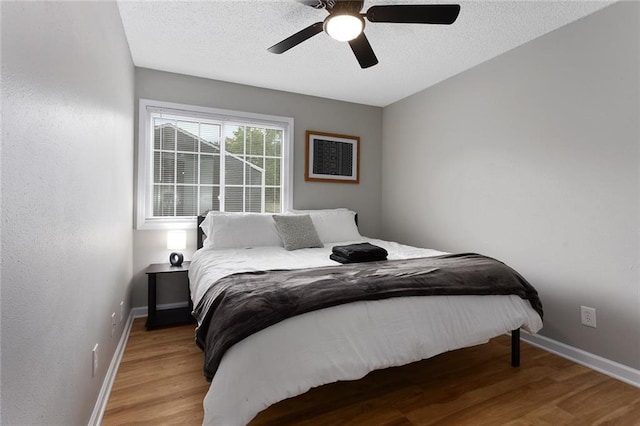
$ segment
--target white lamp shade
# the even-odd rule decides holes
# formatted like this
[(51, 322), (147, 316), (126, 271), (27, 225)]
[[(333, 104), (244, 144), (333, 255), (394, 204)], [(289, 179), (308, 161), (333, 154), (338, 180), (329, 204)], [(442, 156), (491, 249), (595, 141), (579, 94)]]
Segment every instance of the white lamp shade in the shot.
[(326, 32), (333, 38), (338, 41), (349, 41), (354, 39), (362, 33), (364, 26), (364, 21), (360, 18), (353, 15), (346, 14), (344, 15), (331, 15), (326, 22), (325, 25)]
[(173, 231), (169, 231), (167, 235), (167, 249), (186, 249), (186, 231), (182, 230), (175, 230)]

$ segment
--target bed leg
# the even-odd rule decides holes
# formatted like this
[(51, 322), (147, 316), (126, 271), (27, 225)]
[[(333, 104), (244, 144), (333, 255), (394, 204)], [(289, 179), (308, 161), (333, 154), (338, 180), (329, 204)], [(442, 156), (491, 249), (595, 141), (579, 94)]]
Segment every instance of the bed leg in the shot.
[(520, 365), (520, 328), (511, 331), (511, 363), (512, 367), (519, 367)]

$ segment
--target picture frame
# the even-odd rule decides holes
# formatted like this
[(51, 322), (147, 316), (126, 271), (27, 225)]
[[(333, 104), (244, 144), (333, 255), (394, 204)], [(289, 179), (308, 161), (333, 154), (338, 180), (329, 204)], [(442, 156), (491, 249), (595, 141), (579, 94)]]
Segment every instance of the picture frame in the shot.
[(305, 180), (308, 181), (359, 184), (360, 145), (360, 137), (347, 135), (307, 130), (306, 135), (305, 166)]

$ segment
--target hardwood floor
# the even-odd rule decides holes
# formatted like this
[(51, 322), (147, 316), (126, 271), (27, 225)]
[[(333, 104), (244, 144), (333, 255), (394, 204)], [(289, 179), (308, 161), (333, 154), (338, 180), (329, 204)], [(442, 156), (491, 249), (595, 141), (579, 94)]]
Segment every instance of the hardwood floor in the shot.
[(102, 425), (159, 424), (201, 424), (203, 417), (202, 401), (209, 386), (202, 373), (202, 352), (194, 343), (194, 325), (146, 331), (144, 325), (146, 318), (135, 319), (106, 409)]
[[(388, 426), (423, 425), (640, 425), (640, 389), (634, 387), (522, 342), (521, 367), (512, 369), (509, 362), (511, 340), (503, 335), (486, 344), (447, 353), (411, 365), (373, 372), (359, 381), (329, 384), (277, 404), (262, 412), (251, 422), (251, 426), (270, 425), (383, 425)], [(202, 353), (194, 344), (193, 326), (177, 327), (146, 332), (143, 319), (136, 319), (114, 385), (103, 420), (103, 425), (146, 424), (201, 424), (203, 416), (202, 401), (209, 386), (202, 374)]]

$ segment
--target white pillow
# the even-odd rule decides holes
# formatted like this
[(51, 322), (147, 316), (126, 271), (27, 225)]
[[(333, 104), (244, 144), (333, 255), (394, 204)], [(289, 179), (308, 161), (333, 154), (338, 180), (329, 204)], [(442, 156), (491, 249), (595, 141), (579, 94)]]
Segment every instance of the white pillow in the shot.
[[(219, 215), (226, 214), (222, 212), (210, 211), (206, 214), (205, 218), (199, 226), (204, 234), (204, 237), (208, 237), (212, 232), (212, 223), (213, 219), (212, 219), (214, 215)], [(204, 241), (204, 245), (206, 246), (206, 238)]]
[(298, 214), (302, 213), (309, 214), (320, 238), (323, 243), (339, 242), (344, 241), (356, 241), (362, 239), (355, 222), (355, 212), (344, 208), (339, 208), (335, 209), (313, 210), (294, 210), (290, 213)]
[(218, 249), (241, 248), (247, 248), (263, 246), (283, 246), (282, 242), (275, 227), (275, 223), (271, 214), (247, 213), (209, 212), (200, 226), (207, 237), (203, 244), (204, 247)]
[(212, 210), (208, 211), (203, 222), (199, 225), (204, 234), (203, 243), (203, 247), (212, 247), (212, 238), (208, 238), (213, 234), (213, 227), (214, 217), (217, 217), (225, 215), (240, 214), (242, 213), (221, 212)]

